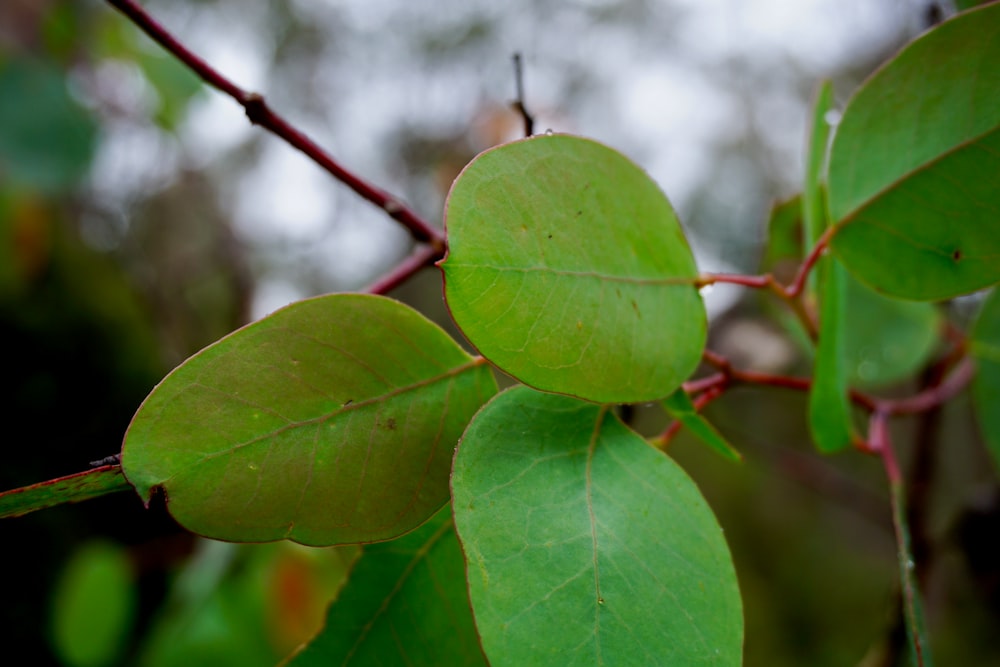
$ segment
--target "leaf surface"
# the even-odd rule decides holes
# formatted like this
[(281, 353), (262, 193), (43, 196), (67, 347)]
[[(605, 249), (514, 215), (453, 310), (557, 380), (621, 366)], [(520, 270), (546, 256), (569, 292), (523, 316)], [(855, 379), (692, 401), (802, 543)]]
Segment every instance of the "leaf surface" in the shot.
[(719, 526), (696, 486), (670, 458), (648, 445), (603, 407), (518, 386), (499, 395), (481, 410), (467, 430), (456, 455), (452, 485), (456, 528), (467, 559), (470, 596), (483, 647), (493, 667), (533, 664), (738, 665), (741, 661), (743, 627), (740, 597), (731, 559)]
[(972, 386), (973, 403), (977, 420), (994, 462), (1000, 467), (1000, 292), (994, 290), (983, 304), (972, 332), (972, 353), (976, 361), (977, 367)]
[(742, 462), (742, 456), (703, 415), (699, 413), (686, 391), (682, 387), (662, 401), (664, 407), (673, 418), (679, 421), (700, 440), (725, 458), (737, 462)]
[(820, 330), (814, 365), (814, 376), (809, 398), (808, 416), (810, 429), (814, 442), (819, 450), (827, 453), (838, 451), (848, 446), (851, 441), (851, 412), (848, 390), (848, 367), (846, 353), (846, 302), (847, 274), (833, 255), (820, 258), (816, 267), (818, 279), (817, 285), (820, 302)]
[(385, 297), (340, 293), (295, 303), (214, 343), (176, 369), (147, 397), (127, 431), (122, 458), (123, 471), (145, 500), (159, 487), (167, 493), (169, 512), (189, 530), (210, 537), (235, 541), (267, 541), (285, 538), (314, 546), (393, 539), (422, 523), (447, 501), (450, 461), (459, 436), (476, 409), (497, 390), (489, 367), (468, 355), (438, 327), (408, 307)]
[(918, 300), (941, 300), (980, 289), (1000, 280), (1000, 66), (1000, 3), (958, 15), (911, 43), (859, 89), (846, 108), (830, 152), (829, 189), (831, 216), (839, 227), (831, 246), (852, 274), (878, 290), (897, 297)]
[(450, 510), (444, 509), (419, 529), (397, 540), (367, 547), (351, 573), (348, 582), (329, 610), (325, 627), (309, 644), (287, 663), (293, 667), (337, 665), (400, 665), (437, 667), (485, 666), (468, 599), (462, 553), (454, 531)]
[(697, 367), (706, 337), (706, 314), (694, 281), (697, 275), (694, 259), (668, 199), (641, 169), (618, 152), (590, 140), (564, 135), (534, 137), (486, 151), (465, 168), (451, 189), (445, 214), (450, 251), (443, 263), (446, 300), (457, 325), (482, 354), (507, 373), (536, 388), (608, 403), (627, 403), (658, 399), (670, 394)]

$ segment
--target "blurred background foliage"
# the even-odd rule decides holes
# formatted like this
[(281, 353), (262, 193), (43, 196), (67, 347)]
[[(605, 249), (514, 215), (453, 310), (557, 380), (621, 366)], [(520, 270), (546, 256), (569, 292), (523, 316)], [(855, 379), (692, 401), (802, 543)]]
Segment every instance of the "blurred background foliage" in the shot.
[[(6, 352), (0, 409), (6, 427), (0, 488), (7, 489), (85, 469), (89, 462), (117, 452), (131, 415), (154, 383), (185, 357), (251, 319), (307, 295), (361, 288), (410, 251), (408, 236), (277, 139), (251, 128), (235, 103), (211, 91), (99, 0), (8, 0), (0, 5), (0, 331)], [(776, 223), (778, 243), (764, 248), (769, 206), (799, 187), (809, 99), (821, 78), (832, 78), (840, 105), (878, 62), (955, 7), (915, 0), (833, 2), (613, 0), (406, 3), (401, 0), (347, 1), (150, 0), (146, 5), (177, 36), (240, 85), (256, 90), (359, 174), (399, 195), (436, 222), (453, 176), (479, 151), (520, 134), (520, 119), (511, 109), (513, 52), (525, 54), (527, 104), (540, 128), (584, 133), (620, 149), (647, 168), (674, 201), (705, 269), (756, 272), (762, 260), (780, 274), (797, 252), (794, 228)], [(0, 523), (6, 577), (0, 585), (0, 632), (11, 654), (30, 655), (32, 665), (271, 665), (315, 631), (359, 550), (212, 543), (182, 532), (156, 503), (146, 510), (135, 496), (119, 495)], [(726, 530), (746, 601), (746, 665), (888, 665), (900, 632), (888, 501), (878, 462), (853, 454), (824, 458), (813, 453), (804, 424), (804, 397), (757, 389), (735, 391), (709, 406), (708, 415), (745, 452), (746, 464), (732, 467), (681, 435), (671, 451), (698, 481)], [(921, 518), (929, 615), (939, 664), (1000, 664), (1000, 536), (996, 478), (961, 398), (945, 410), (901, 423), (897, 435), (925, 490)], [(773, 371), (808, 372), (809, 359), (780, 315), (760, 296), (720, 287), (707, 296), (714, 320), (712, 345), (740, 364)], [(428, 270), (394, 293), (449, 328), (437, 272)], [(970, 305), (937, 313), (895, 313), (933, 328), (942, 314), (964, 326)], [(636, 427), (651, 434), (665, 426), (662, 414), (639, 406)], [(914, 389), (896, 378), (877, 378), (890, 393)], [(858, 369), (871, 360), (859, 342)]]

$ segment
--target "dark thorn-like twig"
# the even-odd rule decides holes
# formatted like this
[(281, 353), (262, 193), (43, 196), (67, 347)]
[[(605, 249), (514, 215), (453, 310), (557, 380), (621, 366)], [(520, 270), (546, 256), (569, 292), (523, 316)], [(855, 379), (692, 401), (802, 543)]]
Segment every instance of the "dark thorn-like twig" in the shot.
[(523, 120), (525, 137), (529, 137), (533, 135), (534, 123), (534, 119), (526, 109), (523, 81), (523, 71), (521, 53), (515, 53), (513, 57), (516, 92), (516, 99), (512, 103), (512, 107), (520, 114)]

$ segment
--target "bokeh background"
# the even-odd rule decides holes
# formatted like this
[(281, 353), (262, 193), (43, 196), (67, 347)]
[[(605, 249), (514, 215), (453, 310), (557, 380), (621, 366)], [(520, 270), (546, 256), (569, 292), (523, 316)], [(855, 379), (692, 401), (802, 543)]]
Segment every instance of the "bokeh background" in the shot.
[[(0, 6), (0, 340), (3, 344), (1, 490), (87, 469), (88, 462), (117, 452), (130, 417), (156, 381), (183, 359), (242, 324), (308, 295), (363, 288), (411, 251), (409, 235), (281, 141), (250, 125), (235, 102), (205, 87), (109, 6), (97, 0), (5, 0)], [(841, 108), (855, 87), (901, 45), (957, 9), (952, 3), (921, 0), (545, 0), (407, 2), (403, 0), (151, 0), (144, 5), (174, 34), (239, 85), (263, 93), (271, 105), (357, 173), (403, 198), (437, 225), (450, 181), (477, 152), (522, 134), (521, 119), (514, 111), (513, 53), (523, 54), (525, 101), (538, 129), (585, 134), (629, 154), (660, 183), (679, 213), (703, 270), (758, 272), (769, 209), (800, 187), (810, 99), (822, 79), (831, 79)], [(195, 539), (175, 526), (163, 509), (121, 494), (0, 523), (0, 633), (8, 654), (30, 656), (31, 665), (271, 665), (310, 635), (358, 550), (308, 549), (289, 544), (240, 546)], [(887, 496), (879, 462), (851, 453), (826, 458), (813, 453), (806, 433), (804, 397), (779, 391), (737, 390), (710, 406), (708, 414), (746, 455), (743, 466), (729, 465), (681, 435), (671, 451), (700, 483), (730, 541), (745, 600), (747, 666), (892, 665), (900, 643), (894, 552)], [(922, 530), (929, 617), (939, 665), (1000, 665), (1000, 553), (996, 471), (986, 457), (963, 396), (948, 409), (897, 425), (903, 458), (927, 488)], [(758, 295), (722, 286), (706, 294), (713, 322), (712, 345), (740, 363), (767, 370), (808, 372), (808, 360)], [(393, 293), (450, 329), (436, 270), (427, 270)], [(651, 435), (665, 426), (663, 415), (639, 406), (636, 426)], [(947, 311), (961, 327), (975, 300)]]

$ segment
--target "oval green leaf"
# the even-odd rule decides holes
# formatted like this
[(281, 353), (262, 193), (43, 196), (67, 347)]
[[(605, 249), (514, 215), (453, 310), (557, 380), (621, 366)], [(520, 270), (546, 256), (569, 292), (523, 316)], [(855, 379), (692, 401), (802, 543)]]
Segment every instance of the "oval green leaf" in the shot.
[(123, 472), (145, 500), (158, 488), (166, 492), (169, 512), (187, 529), (205, 536), (234, 541), (267, 541), (285, 538), (312, 546), (389, 540), (418, 526), (447, 501), (450, 463), (455, 444), (474, 412), (497, 390), (490, 367), (468, 355), (438, 327), (407, 306), (383, 297), (341, 293), (298, 302), (236, 332), (198, 353), (166, 377), (141, 406), (127, 432), (122, 457)]
[(397, 540), (368, 547), (353, 569), (346, 585), (330, 608), (324, 629), (287, 663), (294, 667), (324, 667), (328, 665), (385, 665), (477, 667), (486, 665), (474, 624), (464, 579), (464, 563), (449, 509), (444, 509), (417, 530)]
[(879, 291), (902, 298), (918, 300), (941, 300), (986, 287), (1000, 280), (1000, 66), (1000, 4), (993, 4), (949, 20), (910, 44), (860, 88), (845, 110), (832, 147), (829, 171), (829, 201), (833, 219), (839, 227), (831, 246), (852, 274)]
[(479, 412), (465, 433), (456, 455), (452, 484), (456, 528), (467, 559), (469, 592), (483, 647), (493, 667), (534, 664), (585, 665), (740, 665), (743, 633), (741, 602), (732, 562), (720, 528), (700, 492), (679, 466), (621, 423), (604, 407), (520, 387), (501, 393)]
[(590, 140), (562, 135), (532, 137), (487, 151), (467, 166), (452, 187), (445, 213), (450, 252), (443, 263), (446, 300), (457, 325), (482, 354), (507, 373), (532, 387), (606, 403), (627, 403), (659, 399), (671, 393), (697, 367), (705, 342), (707, 324), (704, 307), (694, 283), (697, 273), (694, 259), (669, 201), (643, 170), (616, 151)]
[(971, 350), (977, 365), (977, 370), (972, 387), (973, 403), (977, 420), (994, 462), (1000, 467), (1000, 291), (994, 290), (984, 302), (972, 332), (972, 345)]

